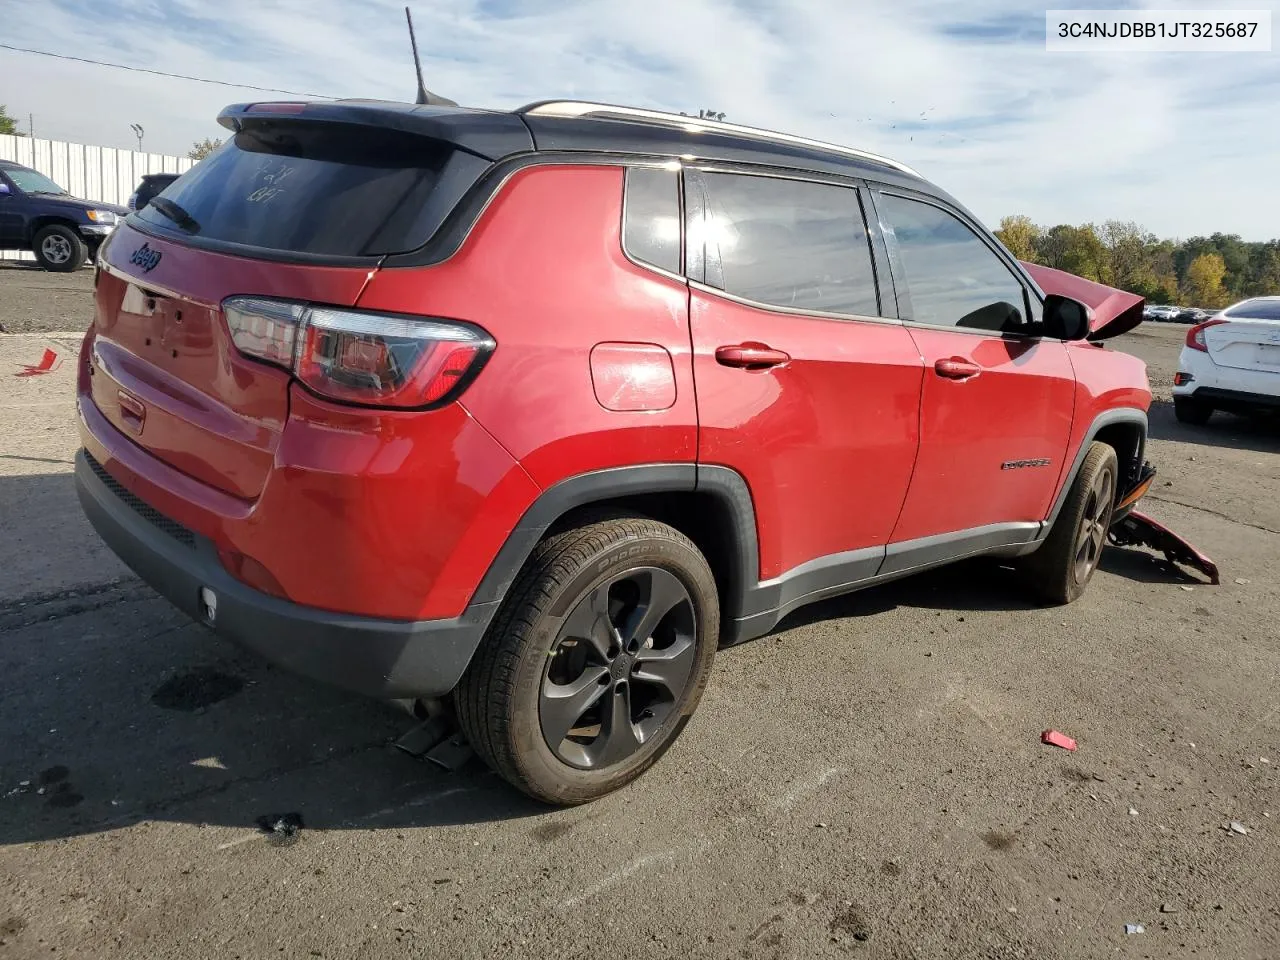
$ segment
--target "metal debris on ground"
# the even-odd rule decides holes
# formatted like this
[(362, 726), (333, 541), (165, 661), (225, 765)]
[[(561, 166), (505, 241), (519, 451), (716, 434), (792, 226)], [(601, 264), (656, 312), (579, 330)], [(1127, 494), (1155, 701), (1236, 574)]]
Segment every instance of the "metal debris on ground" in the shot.
[(453, 772), (459, 769), (469, 761), (474, 755), (473, 751), (463, 734), (458, 733), (444, 740), (426, 754), (426, 759), (430, 762), (449, 772)]
[(1246, 585), (1250, 584), (1250, 580), (1246, 578), (1235, 578), (1235, 583), (1241, 585)]
[(1144, 926), (1140, 924), (1130, 924), (1128, 922), (1125, 926), (1125, 931), (1126, 935), (1140, 934), (1145, 932)]
[(1239, 822), (1237, 821), (1232, 821), (1224, 828), (1231, 833), (1242, 835), (1246, 835), (1250, 832), (1249, 829)]
[(1137, 809), (1131, 806), (1128, 809), (1128, 814), (1131, 816), (1138, 816), (1139, 813)]
[(300, 830), (304, 827), (303, 819), (300, 813), (270, 814), (258, 817), (256, 823), (260, 830), (270, 838), (272, 842), (278, 845), (287, 845), (296, 841)]
[(1071, 751), (1077, 751), (1077, 744), (1074, 739), (1058, 731), (1049, 729), (1042, 732), (1041, 737), (1041, 742), (1047, 745), (1053, 745)]
[(61, 358), (58, 352), (51, 347), (46, 346), (40, 360), (37, 364), (24, 365), (20, 371), (13, 376), (19, 377), (29, 377), (51, 373), (61, 365)]
[(393, 744), (396, 748), (414, 757), (423, 757), (449, 736), (449, 726), (444, 716), (436, 716), (414, 727)]
[(1180, 585), (1180, 589), (1187, 592), (1191, 592), (1195, 589), (1191, 586), (1187, 585)]

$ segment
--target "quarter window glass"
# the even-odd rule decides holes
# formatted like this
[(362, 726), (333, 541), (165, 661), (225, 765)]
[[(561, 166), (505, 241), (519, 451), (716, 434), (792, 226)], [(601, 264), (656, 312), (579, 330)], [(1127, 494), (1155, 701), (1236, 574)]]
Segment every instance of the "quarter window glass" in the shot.
[(678, 172), (659, 168), (629, 168), (626, 175), (624, 230), (624, 245), (629, 256), (677, 275), (680, 271), (680, 238), (681, 231), (679, 213)]
[[(703, 173), (710, 205), (701, 231), (707, 243), (708, 283), (718, 280), (727, 293), (766, 304), (805, 311), (874, 316), (879, 313), (871, 256), (857, 189), (833, 185), (768, 177)], [(713, 279), (710, 265), (718, 258), (721, 275)]]
[(908, 319), (925, 324), (1004, 332), (1026, 329), (1024, 287), (999, 258), (964, 222), (934, 205), (885, 194), (879, 202), (882, 222), (891, 227), (896, 238), (910, 299), (912, 314)]

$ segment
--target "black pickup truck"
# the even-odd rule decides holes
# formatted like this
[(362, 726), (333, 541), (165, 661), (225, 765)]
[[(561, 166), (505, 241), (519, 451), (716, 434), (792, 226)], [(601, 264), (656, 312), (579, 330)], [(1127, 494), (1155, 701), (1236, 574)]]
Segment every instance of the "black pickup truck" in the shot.
[(74, 198), (63, 188), (36, 170), (8, 161), (0, 161), (0, 250), (9, 249), (30, 250), (45, 270), (67, 272), (77, 269), (96, 254), (97, 248), (129, 211), (122, 207)]

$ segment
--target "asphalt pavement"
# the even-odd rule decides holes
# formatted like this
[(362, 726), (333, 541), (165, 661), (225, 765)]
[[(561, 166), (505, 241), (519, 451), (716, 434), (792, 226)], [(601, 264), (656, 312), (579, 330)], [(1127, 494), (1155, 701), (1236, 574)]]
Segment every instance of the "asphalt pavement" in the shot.
[[(0, 483), (0, 957), (518, 957), (897, 958), (1274, 957), (1280, 954), (1280, 699), (1280, 427), (1220, 414), (1202, 429), (1174, 421), (1168, 389), (1185, 326), (1145, 324), (1115, 345), (1147, 360), (1156, 392), (1148, 454), (1160, 472), (1145, 509), (1218, 560), (1224, 581), (1216, 588), (1139, 550), (1111, 548), (1085, 597), (1067, 608), (1036, 608), (1009, 572), (990, 562), (964, 564), (802, 610), (771, 636), (721, 653), (700, 710), (669, 754), (632, 787), (581, 809), (549, 810), (524, 799), (477, 763), (445, 773), (390, 746), (412, 723), (394, 708), (320, 687), (271, 668), (187, 621), (119, 565), (81, 519), (70, 480), (76, 335), (91, 319), (90, 277), (0, 268)], [(59, 356), (53, 373), (18, 377), (48, 346)], [(1039, 743), (1047, 727), (1078, 739), (1075, 754)]]

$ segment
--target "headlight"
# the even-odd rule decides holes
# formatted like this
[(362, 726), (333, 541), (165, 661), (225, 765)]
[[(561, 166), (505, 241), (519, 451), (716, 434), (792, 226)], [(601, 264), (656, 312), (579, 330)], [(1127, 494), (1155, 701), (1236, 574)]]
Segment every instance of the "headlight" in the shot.
[(87, 215), (90, 220), (97, 223), (108, 224), (114, 224), (117, 218), (116, 214), (112, 211), (91, 209), (87, 211)]

